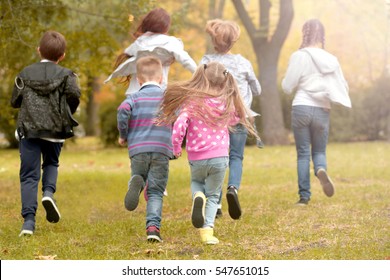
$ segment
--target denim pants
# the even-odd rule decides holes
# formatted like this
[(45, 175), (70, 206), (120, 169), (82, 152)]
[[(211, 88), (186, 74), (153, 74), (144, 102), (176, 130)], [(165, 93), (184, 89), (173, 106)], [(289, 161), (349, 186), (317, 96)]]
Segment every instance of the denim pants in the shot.
[(242, 176), (243, 163), (244, 155), (244, 150), (246, 143), (247, 135), (248, 133), (246, 128), (243, 125), (239, 124), (234, 127), (234, 131), (229, 133), (230, 141), (229, 164), (229, 169), (228, 186), (234, 186), (238, 190), (240, 187)]
[[(55, 194), (58, 175), (59, 158), (63, 144), (61, 143), (52, 142), (41, 139), (27, 139), (25, 138), (20, 140), (19, 144), (20, 158), (21, 162), (20, 171), (21, 200), (22, 204), (21, 214), (23, 218), (35, 216), (38, 205), (37, 201), (38, 187), (41, 177), (41, 167), (42, 169), (42, 192), (49, 191)], [(42, 165), (41, 164), (41, 159), (43, 160)]]
[(221, 193), (223, 181), (224, 181), (226, 170), (228, 166), (228, 157), (219, 157), (210, 159), (189, 161), (191, 172), (191, 187), (192, 197), (197, 192), (201, 192), (205, 194), (206, 199), (205, 214), (205, 222), (204, 226), (210, 227), (214, 227), (214, 223), (217, 210), (218, 206), (218, 201)]
[(310, 189), (310, 157), (312, 157), (314, 168), (314, 173), (315, 175), (320, 167), (326, 170), (327, 166), (326, 159), (326, 146), (328, 141), (329, 127), (329, 120), (330, 114), (329, 109), (301, 105), (292, 107), (292, 127), (294, 135), (297, 153), (297, 161), (298, 183), (299, 189), (298, 193), (301, 198), (310, 199), (311, 194)]
[(149, 152), (137, 154), (131, 157), (131, 170), (132, 176), (136, 175), (140, 175), (148, 185), (146, 190), (148, 199), (146, 213), (146, 229), (150, 226), (155, 226), (160, 229), (162, 216), (163, 194), (167, 186), (169, 169), (169, 157), (161, 153)]
[[(239, 124), (234, 127), (234, 132), (229, 133), (230, 142), (229, 153), (229, 169), (228, 182), (228, 186), (234, 186), (237, 190), (240, 188), (242, 176), (243, 168), (244, 150), (246, 143), (247, 135), (248, 133), (246, 128), (243, 125)], [(222, 190), (220, 196), (218, 203), (220, 206), (222, 201)]]

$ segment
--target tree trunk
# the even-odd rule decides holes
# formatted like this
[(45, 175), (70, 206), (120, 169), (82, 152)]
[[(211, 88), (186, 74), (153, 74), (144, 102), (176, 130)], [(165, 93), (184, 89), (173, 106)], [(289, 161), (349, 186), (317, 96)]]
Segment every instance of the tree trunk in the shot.
[(274, 52), (269, 46), (255, 49), (257, 58), (261, 56), (263, 57), (263, 61), (258, 61), (260, 75), (259, 80), (262, 87), (262, 93), (260, 97), (260, 104), (255, 104), (260, 107), (259, 111), (256, 107), (254, 110), (261, 113), (262, 129), (261, 137), (264, 142), (269, 145), (284, 145), (289, 144), (287, 131), (284, 124), (283, 112), (280, 94), (277, 85), (277, 71), (278, 55), (276, 58), (273, 52)]
[[(277, 84), (277, 70), (280, 51), (287, 36), (292, 22), (294, 13), (292, 0), (279, 0), (279, 19), (274, 33), (270, 35), (270, 11), (272, 4), (270, 0), (259, 0), (259, 6), (260, 12), (259, 23), (260, 27), (257, 29), (253, 23), (241, 0), (232, 0), (233, 4), (251, 39), (252, 45), (256, 55), (259, 72), (259, 80), (262, 87), (262, 91), (260, 105), (260, 109), (254, 108), (257, 112), (261, 113), (262, 129), (261, 137), (266, 144), (271, 145), (283, 145), (288, 143), (288, 136), (285, 128), (280, 95)], [(258, 102), (254, 102), (254, 106), (258, 106)]]
[(88, 79), (87, 85), (88, 89), (87, 91), (88, 95), (86, 107), (86, 124), (85, 131), (87, 136), (95, 136), (99, 135), (99, 127), (98, 122), (99, 124), (98, 111), (98, 105), (96, 102), (95, 97), (97, 93), (98, 93), (100, 89), (100, 85), (98, 81), (98, 78), (89, 76)]
[[(225, 0), (210, 0), (209, 3), (209, 20), (211, 20), (219, 18), (223, 19), (223, 12), (225, 4)], [(213, 53), (214, 51), (214, 47), (211, 41), (212, 40), (207, 40), (206, 49), (206, 53)]]

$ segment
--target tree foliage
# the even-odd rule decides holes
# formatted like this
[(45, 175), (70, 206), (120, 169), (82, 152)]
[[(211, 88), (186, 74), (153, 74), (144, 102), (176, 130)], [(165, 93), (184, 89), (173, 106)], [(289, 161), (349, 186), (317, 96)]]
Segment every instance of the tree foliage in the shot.
[(133, 22), (130, 18), (137, 18), (147, 12), (155, 1), (131, 1), (111, 0), (109, 7), (105, 1), (50, 0), (9, 0), (1, 2), (0, 25), (1, 30), (0, 39), (2, 43), (0, 47), (0, 60), (2, 80), (0, 92), (0, 105), (3, 109), (0, 119), (0, 131), (4, 133), (13, 147), (17, 144), (12, 134), (15, 128), (16, 110), (10, 108), (9, 102), (15, 76), (27, 65), (39, 60), (36, 50), (39, 40), (43, 33), (50, 29), (58, 31), (66, 36), (67, 44), (66, 59), (60, 64), (75, 71), (79, 76), (82, 89), (82, 98), (85, 104), (94, 96), (90, 94), (93, 90), (90, 81), (110, 72), (117, 53), (122, 47), (122, 43), (130, 37), (129, 30)]

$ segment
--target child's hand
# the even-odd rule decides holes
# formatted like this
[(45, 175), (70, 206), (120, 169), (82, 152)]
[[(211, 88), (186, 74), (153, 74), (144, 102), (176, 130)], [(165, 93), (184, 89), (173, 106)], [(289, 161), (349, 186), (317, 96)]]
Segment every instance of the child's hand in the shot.
[(182, 154), (181, 152), (174, 154), (174, 156), (176, 159), (180, 157)]
[(125, 140), (127, 139), (120, 138), (119, 137), (118, 142), (121, 146), (124, 146), (127, 141)]

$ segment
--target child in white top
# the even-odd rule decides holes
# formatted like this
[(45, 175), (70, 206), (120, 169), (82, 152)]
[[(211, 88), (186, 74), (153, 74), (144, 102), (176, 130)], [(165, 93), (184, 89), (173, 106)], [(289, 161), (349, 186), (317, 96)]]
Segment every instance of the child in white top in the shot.
[(291, 56), (285, 76), (282, 82), (282, 87), (285, 93), (289, 94), (296, 93), (292, 105), (291, 121), (295, 140), (297, 156), (298, 190), (299, 199), (297, 205), (304, 206), (308, 204), (311, 198), (310, 169), (310, 160), (313, 159), (314, 173), (321, 183), (324, 193), (330, 198), (334, 193), (334, 185), (327, 172), (327, 165), (326, 152), (329, 130), (331, 102), (336, 102), (351, 108), (351, 103), (348, 93), (348, 86), (336, 57), (324, 50), (325, 32), (323, 24), (318, 19), (311, 19), (304, 23), (302, 30), (302, 42), (300, 48), (295, 52)]
[(171, 22), (170, 16), (163, 8), (156, 8), (149, 12), (144, 18), (133, 35), (136, 39), (122, 54), (118, 56), (115, 67), (115, 71), (104, 81), (107, 82), (111, 79), (117, 77), (124, 77), (126, 82), (129, 82), (129, 86), (126, 92), (126, 95), (139, 91), (140, 86), (136, 79), (136, 62), (138, 58), (151, 55), (155, 56), (161, 60), (163, 68), (163, 77), (162, 86), (165, 90), (168, 80), (168, 73), (171, 64), (176, 60), (192, 73), (196, 70), (196, 63), (184, 49), (182, 41), (176, 37), (167, 35)]

